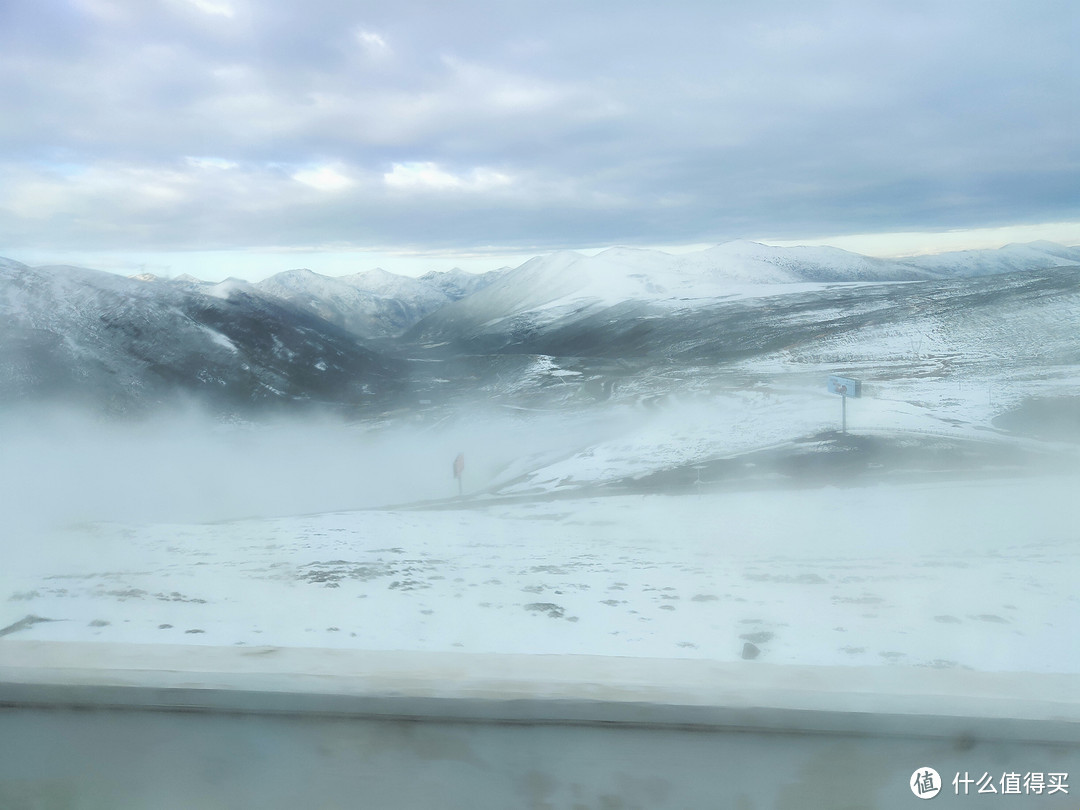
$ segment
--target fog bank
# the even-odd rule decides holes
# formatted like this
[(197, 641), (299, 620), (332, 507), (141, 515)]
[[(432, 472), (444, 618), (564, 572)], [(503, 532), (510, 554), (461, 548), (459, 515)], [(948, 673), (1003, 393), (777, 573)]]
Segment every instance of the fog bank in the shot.
[(0, 480), (5, 524), (18, 533), (90, 521), (151, 522), (204, 522), (365, 508), (453, 497), (459, 493), (451, 468), (458, 453), (465, 454), (464, 492), (477, 492), (529, 458), (556, 459), (618, 428), (619, 419), (576, 416), (519, 415), (511, 411), (452, 416), (430, 425), (355, 425), (327, 418), (298, 418), (258, 424), (225, 424), (198, 413), (173, 414), (138, 422), (107, 422), (79, 413), (54, 411), (0, 415)]

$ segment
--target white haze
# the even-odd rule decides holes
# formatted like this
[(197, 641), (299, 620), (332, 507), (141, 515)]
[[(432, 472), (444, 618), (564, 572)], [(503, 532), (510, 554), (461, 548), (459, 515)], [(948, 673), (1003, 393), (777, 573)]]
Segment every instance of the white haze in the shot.
[(483, 488), (525, 458), (556, 459), (618, 430), (628, 417), (551, 416), (507, 410), (467, 413), (427, 425), (374, 427), (325, 417), (293, 418), (261, 423), (223, 423), (195, 410), (134, 422), (106, 421), (73, 411), (11, 412), (0, 418), (0, 487), (5, 505), (5, 524), (16, 533), (93, 521), (194, 523), (366, 508), (457, 496), (451, 465), (459, 451), (466, 455), (465, 484), (471, 493)]

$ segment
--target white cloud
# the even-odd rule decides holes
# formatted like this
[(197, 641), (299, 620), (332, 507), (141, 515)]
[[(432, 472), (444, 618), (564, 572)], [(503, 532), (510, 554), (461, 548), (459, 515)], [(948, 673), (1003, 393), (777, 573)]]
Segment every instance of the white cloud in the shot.
[[(1062, 111), (1075, 108), (1076, 77), (1063, 69), (1076, 47), (1067, 35), (1078, 6), (1065, 0), (1048, 0), (1035, 15), (1021, 0), (1003, 0), (992, 14), (975, 14), (976, 0), (947, 4), (828, 4), (826, 11), (801, 4), (678, 4), (658, 15), (618, 14), (610, 3), (571, 4), (558, 14), (529, 3), (359, 5), (338, 0), (156, 0), (67, 0), (76, 13), (57, 18), (46, 3), (17, 3), (16, 25), (0, 26), (0, 242), (14, 249), (25, 244), (230, 246), (336, 244), (441, 249), (493, 244), (514, 250), (587, 244), (700, 242), (721, 239), (947, 231), (1021, 222), (1073, 222), (1079, 217), (1074, 132)], [(419, 210), (429, 224), (415, 228)]]
[(480, 191), (509, 186), (513, 181), (509, 175), (486, 168), (477, 168), (465, 175), (456, 175), (444, 170), (435, 162), (394, 163), (391, 171), (383, 175), (383, 180), (390, 189), (407, 190), (445, 190)]
[(356, 40), (370, 56), (380, 56), (390, 51), (390, 46), (383, 36), (375, 32), (360, 28), (355, 31)]
[(29, 218), (47, 218), (59, 215), (84, 216), (97, 207), (107, 204), (107, 210), (114, 210), (120, 199), (127, 206), (155, 209), (184, 201), (193, 190), (190, 174), (169, 168), (149, 168), (104, 164), (63, 172), (31, 172), (23, 171), (5, 172), (4, 194), (0, 195), (0, 207), (14, 215)]
[[(107, 162), (85, 166), (29, 167), (0, 163), (0, 243), (11, 244), (16, 233), (24, 243), (55, 247), (109, 245), (115, 248), (133, 248), (139, 240), (155, 238), (173, 244), (186, 241), (184, 237), (205, 228), (231, 230), (229, 217), (262, 216), (289, 197), (282, 186), (289, 182), (277, 169), (242, 169), (224, 160), (195, 158), (179, 163), (135, 165)], [(63, 234), (48, 223), (60, 220), (70, 224)]]
[(185, 158), (185, 162), (190, 166), (197, 169), (206, 169), (227, 170), (237, 168), (238, 164), (236, 162), (217, 157), (199, 157), (189, 156)]
[(235, 9), (229, 4), (220, 0), (187, 0), (188, 3), (204, 13), (229, 18), (235, 17)]
[(38, 177), (13, 177), (9, 175), (5, 180), (5, 192), (0, 192), (0, 211), (10, 217), (26, 220), (48, 220), (55, 216), (57, 212), (63, 210), (70, 196), (63, 184)]
[(434, 162), (414, 162), (414, 163), (394, 164), (391, 172), (384, 174), (384, 181), (392, 188), (406, 189), (419, 188), (450, 189), (461, 186), (461, 179), (440, 169)]
[(343, 190), (354, 185), (354, 181), (336, 168), (326, 165), (294, 172), (290, 177), (303, 184), (324, 192), (334, 192)]

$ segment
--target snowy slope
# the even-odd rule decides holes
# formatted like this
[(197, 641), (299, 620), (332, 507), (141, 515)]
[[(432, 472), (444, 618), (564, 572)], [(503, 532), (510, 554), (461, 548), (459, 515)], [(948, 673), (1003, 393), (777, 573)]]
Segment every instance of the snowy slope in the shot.
[(572, 251), (563, 251), (529, 260), (468, 297), (442, 308), (418, 324), (412, 334), (444, 339), (458, 332), (481, 329), (512, 330), (521, 319), (528, 325), (551, 322), (567, 315), (613, 305), (630, 300), (669, 300), (691, 295), (723, 295), (722, 289), (694, 278), (674, 267), (671, 256), (657, 251), (622, 248), (613, 248), (591, 257)]
[(495, 281), (511, 269), (506, 267), (480, 274), (468, 273), (458, 268), (454, 268), (446, 272), (432, 271), (420, 276), (420, 280), (425, 282), (444, 293), (454, 301), (477, 292)]
[(775, 247), (744, 240), (738, 240), (677, 258), (676, 264), (682, 271), (711, 280), (748, 284), (761, 283), (884, 281), (907, 281), (931, 278), (933, 273), (911, 267), (901, 262), (873, 258), (830, 247)]
[(409, 336), (433, 342), (504, 335), (529, 336), (603, 315), (608, 309), (652, 313), (647, 317), (665, 317), (663, 313), (712, 308), (725, 301), (801, 294), (843, 283), (875, 284), (964, 278), (1007, 272), (1028, 272), (1067, 265), (1080, 250), (1041, 243), (996, 251), (981, 251), (924, 258), (924, 267), (911, 260), (880, 260), (829, 247), (780, 248), (740, 240), (690, 254), (672, 255), (653, 250), (613, 248), (591, 257), (573, 252), (561, 252), (533, 259), (507, 273), (477, 293), (434, 312), (416, 325)]
[(381, 268), (376, 268), (371, 270), (350, 275), (341, 276), (338, 280), (358, 290), (362, 290), (383, 298), (392, 298), (415, 305), (423, 309), (432, 309), (445, 304), (450, 300), (446, 293), (421, 278), (408, 277), (386, 271)]
[(1045, 241), (1021, 244), (1010, 244), (996, 250), (977, 250), (953, 252), (908, 258), (901, 260), (906, 264), (944, 276), (966, 277), (1067, 266), (1080, 266), (1080, 247), (1068, 247)]
[(399, 332), (409, 322), (404, 308), (367, 290), (359, 289), (342, 279), (324, 276), (305, 269), (299, 269), (279, 273), (254, 285), (260, 294), (285, 301), (359, 336), (368, 337), (381, 337)]
[(439, 311), (419, 324), (415, 333), (439, 340), (457, 329), (482, 330), (505, 328), (508, 320), (517, 328), (531, 328), (571, 315), (577, 315), (629, 301), (659, 305), (704, 305), (735, 296), (776, 294), (775, 286), (801, 283), (906, 281), (933, 278), (934, 273), (897, 263), (865, 257), (832, 248), (778, 248), (740, 240), (695, 253), (674, 256), (660, 251), (617, 247), (589, 257), (569, 250), (535, 258), (508, 272), (482, 290)]
[(397, 336), (426, 315), (483, 286), (483, 277), (452, 271), (448, 273), (430, 273), (420, 278), (406, 277), (377, 268), (369, 271), (337, 277), (326, 276), (304, 269), (281, 272), (253, 286), (259, 293), (284, 300), (326, 320), (362, 338), (383, 338)]
[(110, 410), (140, 410), (186, 397), (225, 409), (288, 401), (359, 401), (391, 380), (385, 363), (343, 333), (295, 309), (245, 293), (246, 283), (231, 281), (207, 287), (142, 281), (75, 267), (30, 267), (9, 263), (0, 268), (0, 377), (5, 400), (63, 398)]
[(1, 257), (0, 258), (0, 271), (16, 272), (28, 270), (28, 266), (17, 261)]
[(852, 422), (866, 429), (932, 431), (967, 436), (995, 429), (995, 417), (1021, 407), (1028, 399), (1080, 397), (1080, 269), (1061, 268), (997, 276), (906, 284), (836, 285), (789, 292), (677, 309), (621, 304), (524, 330), (459, 335), (455, 348), (471, 362), (439, 358), (453, 347), (433, 346), (419, 369), (443, 378), (423, 398), (468, 407), (480, 394), (489, 405), (540, 413), (581, 413), (615, 404), (648, 416), (650, 427), (637, 434), (594, 441), (553, 458), (537, 457), (514, 466), (525, 490), (579, 488), (792, 440), (835, 427), (839, 404), (823, 387), (828, 375), (842, 372), (864, 381), (867, 397), (850, 411)]
[(229, 523), (91, 526), (36, 544), (0, 571), (0, 629), (12, 628), (10, 639), (623, 656), (739, 661), (747, 641), (767, 663), (844, 666), (910, 666), (1020, 672), (1080, 672), (1076, 645), (1062, 642), (1080, 634), (1074, 575), (1080, 556), (1068, 528), (1079, 520), (1074, 479), (942, 485), (782, 491), (678, 497), (622, 497), (569, 502), (530, 502), (478, 509), (360, 511)]

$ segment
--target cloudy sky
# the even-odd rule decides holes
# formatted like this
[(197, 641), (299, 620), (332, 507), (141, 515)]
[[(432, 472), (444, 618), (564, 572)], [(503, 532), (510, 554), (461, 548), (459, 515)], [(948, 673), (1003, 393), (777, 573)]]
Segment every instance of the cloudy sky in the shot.
[(775, 242), (827, 242), (882, 255), (1045, 238), (1080, 243), (1080, 5), (1075, 0), (846, 2), (648, 2), (593, 0), (332, 1), (320, 0), (0, 0), (0, 255), (33, 263), (65, 261), (110, 269), (259, 277), (299, 265), (334, 274), (381, 266), (404, 273), (446, 268), (488, 269), (551, 250), (600, 248), (616, 244), (678, 248), (744, 238)]

